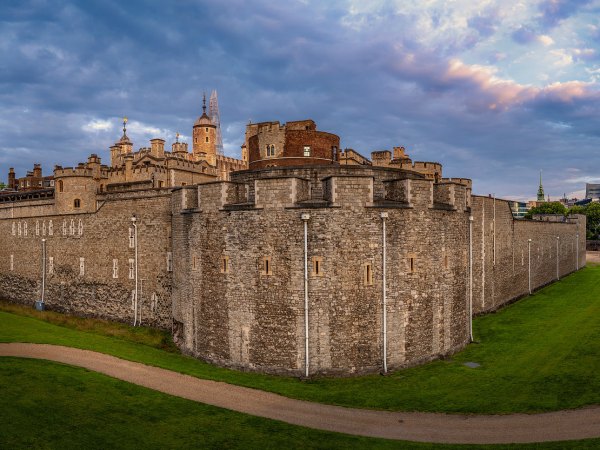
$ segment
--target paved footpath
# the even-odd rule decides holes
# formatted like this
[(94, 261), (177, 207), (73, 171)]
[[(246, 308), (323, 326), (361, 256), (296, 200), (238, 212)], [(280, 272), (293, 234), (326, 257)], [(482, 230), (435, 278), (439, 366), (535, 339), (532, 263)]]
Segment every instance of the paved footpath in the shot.
[(176, 396), (240, 412), (311, 428), (357, 435), (423, 442), (488, 444), (497, 443), (523, 443), (566, 440), (600, 437), (600, 406), (532, 415), (521, 414), (503, 415), (454, 415), (433, 413), (391, 412), (347, 408), (291, 399), (276, 394), (214, 381), (200, 379), (168, 370), (128, 361), (97, 352), (47, 344), (0, 343), (0, 356), (9, 356), (44, 359), (81, 367), (145, 387)]

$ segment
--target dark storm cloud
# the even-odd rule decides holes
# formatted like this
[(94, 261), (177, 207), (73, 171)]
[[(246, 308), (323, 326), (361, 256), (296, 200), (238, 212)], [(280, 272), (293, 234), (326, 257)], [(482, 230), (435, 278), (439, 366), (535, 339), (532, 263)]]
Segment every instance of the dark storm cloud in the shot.
[(522, 26), (512, 32), (511, 36), (514, 41), (520, 44), (528, 44), (536, 40), (537, 34), (533, 29), (526, 26)]
[(561, 21), (571, 16), (581, 8), (590, 4), (592, 0), (545, 0), (539, 4), (539, 10), (541, 13), (540, 24), (546, 29), (554, 27)]
[[(479, 38), (493, 35), (499, 19), (494, 9), (467, 20), (472, 33), (450, 37), (434, 47), (424, 45), (409, 14), (386, 7), (376, 15), (358, 16), (350, 26), (344, 21), (348, 13), (339, 6), (270, 1), (184, 2), (103, 1), (79, 3), (37, 0), (26, 2), (3, 2), (0, 11), (0, 177), (5, 180), (8, 166), (14, 166), (20, 176), (38, 161), (48, 174), (55, 163), (72, 166), (93, 152), (108, 160), (108, 148), (120, 135), (120, 116), (130, 117), (129, 133), (138, 148), (157, 134), (171, 141), (176, 131), (188, 136), (194, 119), (201, 113), (202, 90), (218, 89), (225, 144), (232, 155), (239, 150), (246, 121), (314, 119), (320, 128), (341, 135), (342, 144), (368, 155), (370, 151), (404, 144), (414, 159), (441, 161), (447, 175), (474, 177), (476, 192), (518, 195), (537, 189), (535, 175), (541, 164), (550, 176), (553, 167), (564, 167), (565, 149), (576, 143), (579, 150), (595, 156), (597, 111), (593, 106), (597, 101), (591, 85), (558, 86), (546, 91), (498, 80), (489, 69), (465, 65), (451, 56), (459, 50), (473, 46)], [(525, 42), (531, 30), (523, 29), (512, 38)], [(440, 25), (443, 17), (434, 15), (431, 23)]]

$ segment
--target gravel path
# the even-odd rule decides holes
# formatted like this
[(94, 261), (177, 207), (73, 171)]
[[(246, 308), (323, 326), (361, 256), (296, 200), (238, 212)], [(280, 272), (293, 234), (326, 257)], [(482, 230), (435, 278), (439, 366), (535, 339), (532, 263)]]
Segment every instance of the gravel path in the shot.
[(567, 440), (600, 437), (600, 405), (581, 409), (530, 415), (523, 414), (503, 415), (453, 415), (432, 413), (394, 412), (378, 411), (346, 408), (291, 399), (275, 394), (248, 388), (197, 378), (171, 371), (125, 360), (97, 352), (47, 344), (0, 343), (0, 356), (9, 356), (44, 359), (81, 367), (132, 383), (179, 397), (249, 414), (312, 428), (356, 435), (423, 442), (488, 444), (497, 443), (522, 443)]

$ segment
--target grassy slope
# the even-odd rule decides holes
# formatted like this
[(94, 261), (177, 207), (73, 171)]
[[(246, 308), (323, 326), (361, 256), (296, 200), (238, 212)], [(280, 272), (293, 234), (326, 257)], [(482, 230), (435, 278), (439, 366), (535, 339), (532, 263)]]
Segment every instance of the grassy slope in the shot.
[[(198, 376), (266, 390), (292, 397), (327, 403), (379, 409), (487, 413), (532, 412), (570, 408), (600, 403), (600, 280), (600, 267), (589, 267), (497, 313), (476, 319), (474, 323), (475, 338), (480, 343), (471, 345), (450, 360), (438, 361), (416, 368), (400, 371), (387, 377), (373, 376), (342, 379), (319, 379), (308, 381), (237, 372), (219, 368), (183, 356), (125, 340), (107, 336), (57, 326), (32, 318), (0, 312), (0, 341), (44, 342), (90, 349)], [(463, 366), (466, 361), (478, 362), (482, 366), (474, 369)]]
[[(332, 449), (343, 448), (464, 449), (481, 448), (481, 446), (448, 446), (436, 444), (420, 444), (350, 436), (308, 429), (279, 422), (250, 416), (170, 396), (78, 368), (42, 361), (13, 358), (2, 358), (0, 366), (0, 384), (2, 391), (0, 398), (0, 447), (13, 449), (26, 448), (84, 448), (88, 449), (125, 448), (241, 448)], [(552, 449), (566, 448), (591, 449), (600, 447), (600, 439), (580, 441), (512, 446), (489, 446), (493, 449), (535, 448)]]

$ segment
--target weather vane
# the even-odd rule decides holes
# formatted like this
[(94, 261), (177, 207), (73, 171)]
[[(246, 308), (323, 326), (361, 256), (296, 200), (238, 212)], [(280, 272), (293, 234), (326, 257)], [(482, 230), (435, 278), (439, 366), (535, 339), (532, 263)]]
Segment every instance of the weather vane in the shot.
[(126, 125), (128, 121), (127, 117), (124, 117), (123, 120), (123, 134), (125, 137), (126, 133)]
[(176, 136), (176, 143), (179, 143), (179, 137), (180, 135), (177, 131)]

